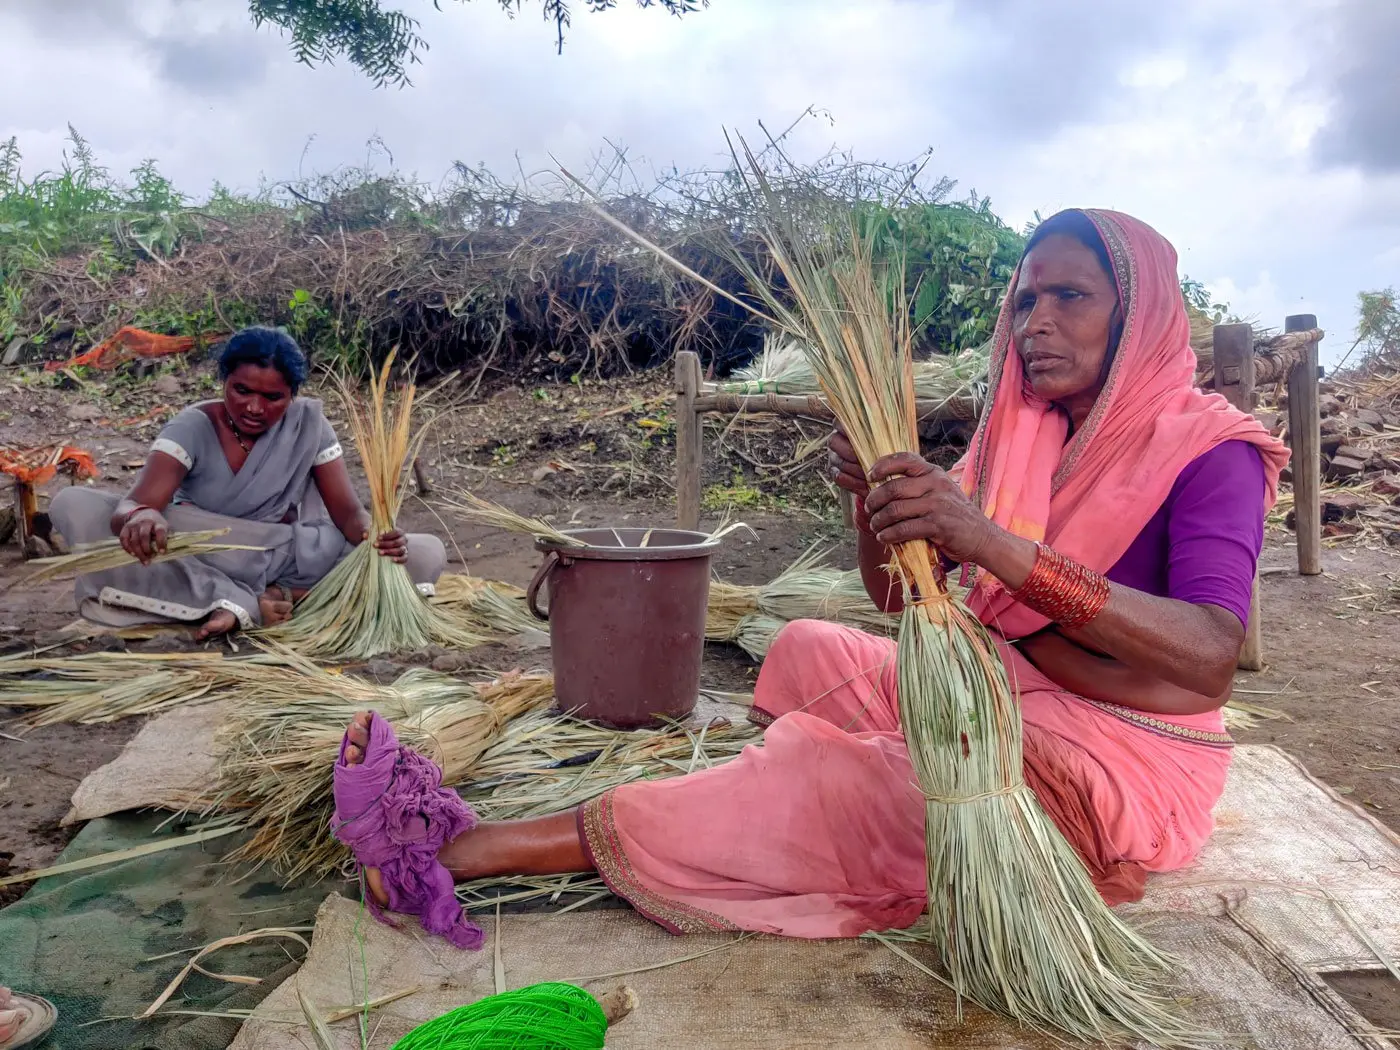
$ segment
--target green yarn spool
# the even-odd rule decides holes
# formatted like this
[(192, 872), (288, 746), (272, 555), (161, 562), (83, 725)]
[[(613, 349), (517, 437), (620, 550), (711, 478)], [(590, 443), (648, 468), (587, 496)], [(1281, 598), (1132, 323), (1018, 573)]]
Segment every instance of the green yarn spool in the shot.
[(488, 997), (452, 1010), (410, 1031), (394, 1044), (392, 1050), (603, 1050), (608, 1023), (602, 1008), (589, 992), (566, 983), (542, 983)]

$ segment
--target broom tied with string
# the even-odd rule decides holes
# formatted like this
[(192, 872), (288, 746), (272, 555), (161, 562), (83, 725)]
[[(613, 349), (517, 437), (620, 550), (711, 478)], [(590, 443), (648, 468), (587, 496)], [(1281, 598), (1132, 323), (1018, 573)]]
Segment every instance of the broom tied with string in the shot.
[[(1095, 889), (1084, 866), (1023, 781), (1021, 714), (985, 626), (945, 590), (929, 543), (919, 540), (894, 547), (892, 568), (904, 583), (907, 599), (900, 623), (897, 651), (900, 723), (926, 804), (929, 933), (956, 993), (1036, 1028), (1095, 1042), (1138, 1040), (1159, 1046), (1204, 1047), (1215, 1037), (1178, 1016), (1157, 989), (1169, 967), (1168, 960), (1111, 912)], [(875, 238), (849, 209), (779, 193), (742, 140), (734, 164), (748, 188), (760, 234), (785, 287), (780, 294), (747, 258), (734, 257), (765, 310), (724, 292), (637, 234), (633, 239), (802, 344), (813, 372), (867, 474), (885, 456), (917, 450), (910, 317), (901, 262), (877, 265)]]
[(407, 475), (426, 437), (426, 427), (413, 428), (416, 385), (408, 381), (392, 399), (388, 386), (395, 356), (392, 351), (369, 384), (369, 403), (365, 407), (343, 376), (336, 383), (365, 473), (370, 496), (370, 528), (367, 536), (319, 582), (296, 607), (292, 619), (259, 632), (266, 638), (308, 657), (331, 659), (366, 659), (387, 651), (413, 651), (433, 645), (466, 649), (479, 644), (482, 639), (448, 608), (429, 605), (415, 587), (404, 566), (378, 553), (376, 539), (394, 528), (407, 491)]

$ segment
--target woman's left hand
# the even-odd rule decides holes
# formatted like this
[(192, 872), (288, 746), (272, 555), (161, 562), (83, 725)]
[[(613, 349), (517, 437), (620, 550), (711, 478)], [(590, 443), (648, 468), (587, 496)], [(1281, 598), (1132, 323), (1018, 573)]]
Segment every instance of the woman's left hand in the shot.
[(400, 564), (406, 563), (408, 549), (407, 538), (401, 531), (394, 529), (380, 534), (375, 541), (375, 547), (380, 555)]
[(912, 453), (905, 452), (885, 457), (875, 463), (870, 472), (871, 490), (865, 501), (871, 529), (879, 543), (890, 545), (921, 539), (932, 542), (944, 556), (954, 562), (984, 564), (983, 558), (994, 543), (999, 531), (943, 470)]

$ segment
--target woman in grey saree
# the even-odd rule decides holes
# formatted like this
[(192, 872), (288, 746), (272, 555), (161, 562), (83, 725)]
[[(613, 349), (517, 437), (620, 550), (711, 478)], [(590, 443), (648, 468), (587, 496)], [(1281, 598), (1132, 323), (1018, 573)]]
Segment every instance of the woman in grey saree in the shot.
[[(279, 330), (251, 327), (232, 336), (219, 361), (224, 398), (190, 406), (171, 419), (154, 443), (139, 477), (127, 496), (74, 486), (60, 492), (49, 507), (53, 523), (70, 544), (84, 544), (119, 536), (125, 549), (143, 563), (78, 577), (74, 591), (79, 613), (91, 621), (118, 627), (173, 620), (200, 624), (197, 638), (278, 622), (291, 616), (292, 604), (369, 534), (370, 519), (353, 489), (338, 440), (318, 400), (295, 396), (308, 367), (293, 339)], [(447, 560), (444, 545), (435, 536), (382, 533), (375, 541), (380, 554), (403, 563), (421, 592), (429, 595)], [(265, 548), (187, 557), (150, 565), (169, 533), (227, 528), (220, 542)]]

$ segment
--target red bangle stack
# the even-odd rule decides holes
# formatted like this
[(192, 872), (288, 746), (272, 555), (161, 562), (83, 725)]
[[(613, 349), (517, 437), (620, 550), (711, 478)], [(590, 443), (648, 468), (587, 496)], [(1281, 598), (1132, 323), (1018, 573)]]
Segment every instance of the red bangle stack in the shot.
[(1110, 597), (1109, 583), (1105, 577), (1056, 552), (1044, 544), (1038, 543), (1034, 567), (1021, 588), (1011, 594), (1014, 599), (1062, 626), (1073, 629), (1086, 626), (1103, 610)]

